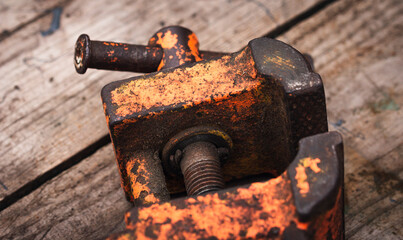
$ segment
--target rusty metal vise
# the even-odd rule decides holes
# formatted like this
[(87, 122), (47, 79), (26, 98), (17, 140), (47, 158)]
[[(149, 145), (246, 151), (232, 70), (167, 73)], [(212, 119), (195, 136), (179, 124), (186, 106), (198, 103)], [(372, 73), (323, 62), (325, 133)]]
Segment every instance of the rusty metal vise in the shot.
[(237, 239), (241, 238), (304, 239), (344, 239), (343, 190), (343, 148), (341, 136), (336, 132), (328, 132), (325, 97), (321, 79), (304, 56), (295, 49), (280, 41), (263, 37), (251, 41), (241, 50), (232, 54), (213, 52), (199, 51), (199, 43), (194, 33), (184, 27), (172, 26), (161, 29), (151, 37), (147, 46), (109, 42), (91, 41), (87, 35), (80, 35), (75, 47), (75, 66), (78, 73), (83, 73), (89, 68), (142, 72), (149, 74), (110, 83), (102, 89), (103, 105), (121, 177), (121, 184), (128, 200), (134, 202), (135, 207), (125, 215), (127, 231), (112, 235), (110, 239), (162, 238), (167, 239)]

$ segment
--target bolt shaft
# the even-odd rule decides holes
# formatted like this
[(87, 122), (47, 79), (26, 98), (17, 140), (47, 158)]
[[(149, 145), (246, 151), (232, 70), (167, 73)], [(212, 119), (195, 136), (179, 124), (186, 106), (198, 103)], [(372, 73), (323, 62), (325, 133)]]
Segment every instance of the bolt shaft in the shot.
[(77, 72), (83, 74), (89, 68), (124, 71), (140, 72), (147, 73), (155, 71), (161, 61), (163, 54), (162, 48), (121, 43), (97, 41), (93, 41), (89, 39), (88, 35), (83, 34), (77, 40), (75, 48), (75, 57), (74, 61)]
[[(164, 57), (164, 49), (158, 46), (151, 46), (137, 45), (122, 43), (90, 40), (89, 36), (83, 33), (77, 40), (75, 47), (74, 60), (76, 71), (81, 74), (84, 74), (88, 68), (102, 69), (107, 70), (128, 71), (132, 72), (147, 73), (157, 71), (160, 64)], [(204, 59), (209, 59), (221, 57), (225, 55), (225, 53), (206, 51), (201, 51), (200, 56)], [(166, 66), (175, 67), (181, 64), (178, 64), (171, 63)], [(170, 61), (167, 55), (166, 57)]]
[(162, 49), (157, 47), (153, 47), (120, 43), (107, 42), (95, 41), (91, 41), (91, 56), (88, 68), (106, 69), (110, 70), (129, 71), (134, 72), (149, 73), (154, 71), (162, 59), (163, 53)]
[(212, 191), (216, 191), (224, 188), (224, 181), (220, 166), (219, 154), (215, 145), (209, 142), (199, 141), (201, 142), (196, 142), (189, 145), (183, 150), (183, 156), (180, 165), (184, 178), (186, 189), (188, 195), (197, 195)]

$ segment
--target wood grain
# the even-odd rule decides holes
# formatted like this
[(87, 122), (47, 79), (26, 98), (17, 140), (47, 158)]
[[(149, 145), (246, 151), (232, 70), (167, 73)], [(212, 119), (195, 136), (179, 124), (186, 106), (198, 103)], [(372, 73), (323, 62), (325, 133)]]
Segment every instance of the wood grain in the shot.
[(326, 10), (298, 25), (280, 38), (298, 49), (313, 54), (316, 68), (323, 78), (327, 97), (328, 119), (331, 130), (337, 130), (343, 134), (345, 149), (345, 158), (346, 238), (351, 239), (401, 239), (403, 235), (403, 227), (401, 223), (403, 216), (402, 207), (403, 171), (403, 127), (402, 123), (403, 85), (401, 80), (403, 61), (403, 1), (342, 1), (334, 4)]
[(50, 13), (49, 10), (57, 6), (65, 5), (67, 0), (34, 0), (29, 2), (22, 0), (2, 0), (0, 3), (0, 14), (1, 18), (0, 25), (0, 33), (5, 35), (9, 34), (39, 18), (44, 16)]
[(155, 31), (165, 25), (180, 24), (193, 30), (198, 35), (202, 48), (211, 50), (234, 51), (238, 50), (250, 40), (267, 32), (317, 3), (317, 0), (306, 0), (268, 1), (264, 2), (235, 0), (231, 1), (220, 0), (216, 1), (150, 1), (146, 0), (136, 1), (103, 1), (74, 1), (65, 6), (61, 20), (61, 28), (52, 35), (44, 37), (39, 33), (45, 19), (39, 19), (1, 42), (0, 73), (3, 79), (0, 83), (0, 177), (0, 201), (23, 186), (32, 181), (107, 134), (99, 93), (101, 89), (106, 83), (128, 77), (134, 74), (90, 70), (83, 76), (75, 73), (72, 62), (73, 47), (76, 39), (84, 31), (93, 39), (99, 39), (144, 44)]
[(124, 194), (120, 186), (120, 181), (112, 148), (108, 145), (77, 165), (50, 181), (34, 192), (0, 213), (0, 239), (95, 239), (106, 238), (112, 231), (124, 230), (123, 214), (133, 206), (125, 200)]

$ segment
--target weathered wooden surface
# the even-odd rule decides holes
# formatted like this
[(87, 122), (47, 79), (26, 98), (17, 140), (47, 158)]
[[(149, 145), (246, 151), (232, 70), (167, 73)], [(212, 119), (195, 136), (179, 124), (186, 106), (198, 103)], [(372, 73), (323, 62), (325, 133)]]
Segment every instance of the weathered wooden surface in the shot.
[(40, 33), (44, 22), (49, 22), (48, 18), (41, 18), (26, 26), (1, 42), (0, 73), (3, 79), (0, 83), (0, 157), (0, 181), (4, 187), (0, 187), (0, 203), (6, 197), (30, 183), (96, 141), (107, 135), (107, 131), (99, 95), (100, 90), (106, 83), (131, 76), (134, 74), (90, 70), (84, 77), (76, 74), (72, 65), (72, 52), (76, 38), (83, 32), (89, 34), (92, 39), (100, 39), (145, 44), (150, 36), (163, 25), (182, 24), (196, 32), (204, 49), (227, 51), (237, 51), (250, 40), (267, 32), (318, 2), (314, 0), (296, 1), (298, 0), (260, 2), (239, 0), (235, 1), (153, 1), (143, 0), (139, 1), (72, 1), (65, 4), (61, 20), (61, 28), (52, 35), (43, 38)]
[(124, 194), (120, 187), (120, 182), (112, 149), (109, 144), (90, 157), (73, 167), (34, 192), (0, 213), (1, 225), (0, 238), (11, 239), (93, 239), (106, 238), (110, 232), (124, 229), (123, 214), (133, 206), (125, 200)]
[(19, 0), (2, 0), (0, 3), (0, 14), (1, 18), (0, 25), (0, 32), (3, 36), (0, 35), (0, 38), (5, 37), (24, 26), (31, 23), (39, 18), (43, 17), (53, 8), (57, 6), (62, 6), (66, 4), (67, 0), (37, 0), (27, 3), (27, 1)]
[[(308, 52), (314, 57), (317, 70), (324, 80), (327, 99), (330, 128), (342, 132), (345, 142), (346, 228), (346, 237), (350, 239), (399, 239), (403, 237), (402, 223), (403, 178), (402, 147), (402, 114), (403, 92), (401, 80), (403, 61), (403, 2), (389, 0), (385, 1), (346, 1), (334, 3), (279, 37), (304, 52)], [(9, 123), (8, 132), (0, 133), (1, 152), (0, 173), (6, 172), (5, 167), (14, 166), (9, 162), (26, 159), (14, 165), (25, 164), (31, 160), (45, 172), (48, 164), (56, 164), (62, 161), (103, 135), (105, 130), (98, 92), (102, 85), (112, 80), (132, 74), (90, 71), (85, 77), (79, 77), (72, 72), (71, 53), (66, 51), (74, 40), (76, 32), (85, 31), (82, 25), (73, 21), (82, 14), (77, 2), (73, 2), (65, 11), (63, 20), (75, 26), (70, 29), (62, 27), (56, 40), (63, 50), (55, 49), (55, 55), (49, 50), (38, 59), (43, 60), (52, 55), (53, 61), (42, 67), (34, 58), (29, 66), (22, 66), (23, 59), (54, 45), (38, 36), (35, 41), (27, 37), (37, 32), (40, 24), (33, 23), (12, 36), (26, 41), (29, 46), (20, 46), (9, 54), (0, 56), (0, 62), (18, 53), (15, 59), (0, 68), (2, 75), (19, 82), (17, 89), (10, 80), (1, 82), (10, 92), (1, 87), (0, 95), (9, 102), (1, 104), (0, 118)], [(120, 186), (111, 146), (107, 145), (94, 154), (50, 181), (0, 213), (0, 238), (53, 239), (89, 239), (107, 236), (109, 232), (122, 228), (123, 212), (131, 207), (124, 199)], [(210, 28), (221, 23), (207, 23), (202, 27), (199, 19), (195, 26), (183, 24), (195, 30), (201, 40), (202, 45), (209, 49), (237, 50), (250, 39), (268, 32), (274, 25), (261, 28), (249, 29), (259, 24), (250, 24), (238, 38), (231, 27), (222, 23), (222, 29), (213, 36)], [(92, 27), (94, 38), (142, 43), (160, 25), (151, 21), (150, 26), (141, 26), (144, 39), (137, 41), (132, 40), (134, 24), (109, 29), (101, 24)], [(190, 19), (192, 14), (186, 10), (186, 5), (177, 15), (163, 18), (167, 24), (175, 23), (164, 19), (177, 18)], [(20, 98), (17, 108), (8, 107), (14, 98)], [(10, 119), (4, 118), (3, 109), (17, 116)], [(0, 48), (10, 47), (12, 42), (8, 39), (0, 44)], [(36, 45), (36, 50), (26, 53), (18, 52)], [(237, 11), (243, 12), (244, 5), (236, 2)], [(24, 168), (13, 176), (26, 172), (32, 165)], [(218, 14), (217, 18), (224, 22), (226, 17)], [(142, 8), (150, 9), (149, 5), (143, 3)], [(27, 97), (20, 92), (24, 86)], [(221, 35), (229, 38), (222, 43)], [(237, 13), (236, 18), (248, 18)], [(22, 81), (22, 76), (27, 77), (29, 82)], [(114, 39), (109, 36), (119, 36), (123, 39)], [(8, 143), (8, 150), (3, 152), (4, 146)], [(5, 160), (4, 156), (13, 157), (12, 160)], [(13, 70), (11, 66), (17, 66), (19, 71)], [(28, 111), (35, 106), (36, 112)], [(92, 10), (98, 14), (99, 7)], [(36, 100), (40, 96), (47, 99)], [(284, 20), (288, 17), (276, 17)], [(131, 18), (127, 13), (126, 20)], [(203, 21), (211, 21), (211, 17)], [(28, 94), (32, 90), (37, 92)]]

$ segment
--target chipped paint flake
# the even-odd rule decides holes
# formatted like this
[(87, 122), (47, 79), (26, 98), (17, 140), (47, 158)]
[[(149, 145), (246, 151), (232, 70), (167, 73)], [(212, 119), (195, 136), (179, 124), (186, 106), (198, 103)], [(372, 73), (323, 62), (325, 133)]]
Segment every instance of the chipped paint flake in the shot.
[[(132, 192), (131, 192), (134, 199), (139, 199), (141, 193), (145, 192), (147, 195), (144, 199), (144, 204), (148, 204), (155, 203), (159, 202), (159, 199), (155, 197), (151, 190), (150, 189), (147, 185), (147, 182), (148, 184), (150, 178), (150, 174), (147, 170), (145, 166), (144, 160), (139, 158), (134, 158), (132, 159), (126, 163), (126, 167), (129, 178), (130, 176), (130, 180), (131, 188)], [(140, 176), (145, 179), (143, 180), (145, 181), (139, 181), (136, 179)]]
[(305, 158), (301, 160), (300, 160), (305, 168), (309, 167), (313, 171), (316, 173), (318, 173), (322, 170), (317, 166), (319, 165), (316, 165), (322, 161), (318, 158), (313, 159), (308, 157), (309, 158)]
[(160, 226), (154, 229), (154, 234), (166, 238), (176, 237), (180, 238), (193, 239), (213, 236), (219, 239), (228, 239), (235, 235), (236, 237), (243, 231), (245, 238), (254, 238), (274, 227), (279, 228), (279, 235), (281, 235), (285, 228), (292, 221), (298, 223), (298, 226), (307, 229), (308, 224), (299, 223), (295, 212), (295, 208), (292, 203), (293, 200), (290, 188), (290, 182), (284, 173), (283, 175), (277, 178), (263, 183), (254, 183), (247, 188), (240, 188), (233, 192), (220, 196), (216, 193), (183, 200), (185, 207), (179, 207), (170, 202), (152, 205), (146, 208), (140, 208), (136, 214), (132, 215), (135, 219), (130, 219), (130, 215), (126, 215), (128, 222), (127, 228), (135, 231), (138, 238), (147, 237), (147, 229), (151, 226)]
[[(175, 69), (171, 72), (160, 72), (152, 76), (144, 76), (131, 81), (117, 88), (111, 92), (112, 103), (116, 105), (116, 110), (115, 114), (122, 117), (132, 114), (163, 106), (174, 106), (179, 104), (183, 106), (199, 104), (200, 102), (210, 101), (212, 97), (217, 100), (228, 97), (228, 96), (253, 89), (261, 84), (256, 78), (256, 71), (254, 67), (254, 63), (252, 59), (241, 63), (237, 67), (238, 71), (233, 71), (234, 67), (227, 64), (232, 60), (229, 55), (222, 58), (202, 64), (198, 64), (188, 68), (179, 68)], [(236, 57), (243, 57), (246, 53), (242, 52)], [(238, 84), (233, 84), (236, 79)], [(203, 73), (209, 72), (208, 75)]]
[(316, 165), (322, 161), (318, 158), (313, 159), (308, 157), (309, 158), (304, 158), (300, 160), (298, 165), (296, 169), (296, 174), (295, 178), (297, 181), (297, 186), (300, 190), (300, 193), (304, 198), (310, 189), (306, 172), (306, 168), (310, 168), (314, 173), (318, 173), (322, 170)]
[(300, 189), (300, 193), (304, 198), (306, 195), (309, 191), (309, 184), (307, 181), (307, 176), (305, 171), (305, 167), (301, 166), (303, 165), (298, 165), (298, 166), (296, 169), (296, 174), (295, 178), (297, 181), (297, 187)]
[(164, 35), (162, 32), (157, 33), (158, 39), (156, 43), (160, 45), (162, 48), (166, 48), (169, 49), (175, 47), (178, 41), (178, 36), (177, 34), (173, 34), (169, 29)]

